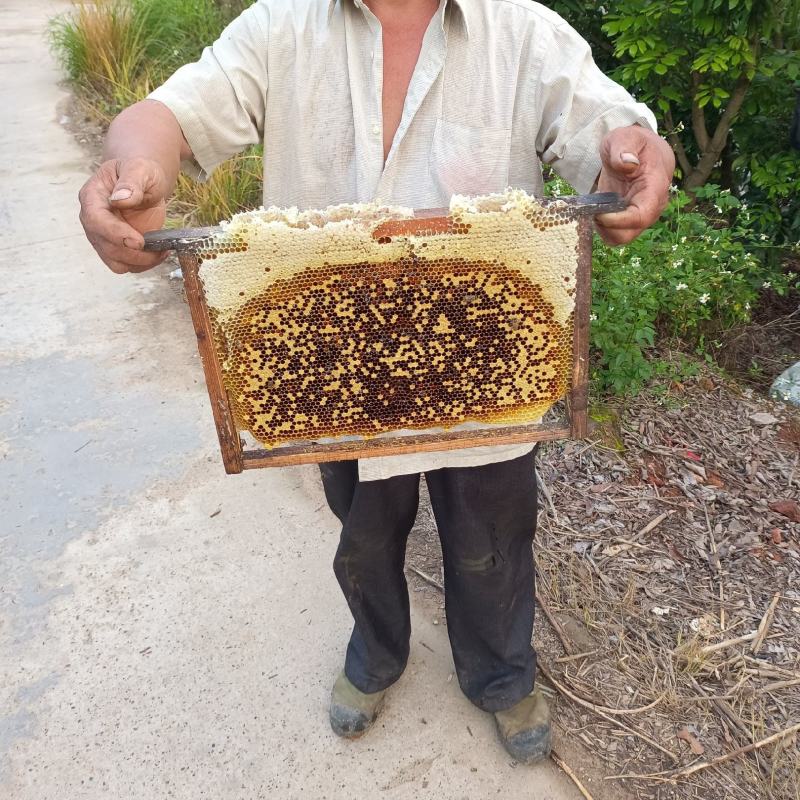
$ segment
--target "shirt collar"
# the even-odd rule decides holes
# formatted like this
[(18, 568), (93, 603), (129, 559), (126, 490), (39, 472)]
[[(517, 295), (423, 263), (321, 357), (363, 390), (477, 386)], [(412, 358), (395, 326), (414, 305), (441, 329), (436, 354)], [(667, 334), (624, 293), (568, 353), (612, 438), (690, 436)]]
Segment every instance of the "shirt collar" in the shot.
[[(450, 3), (456, 9), (462, 21), (465, 35), (469, 40), (469, 15), (470, 11), (469, 6), (471, 0), (444, 0), (445, 3)], [(328, 21), (330, 21), (334, 11), (335, 7), (338, 3), (351, 2), (358, 7), (364, 6), (362, 0), (329, 0), (328, 13)]]

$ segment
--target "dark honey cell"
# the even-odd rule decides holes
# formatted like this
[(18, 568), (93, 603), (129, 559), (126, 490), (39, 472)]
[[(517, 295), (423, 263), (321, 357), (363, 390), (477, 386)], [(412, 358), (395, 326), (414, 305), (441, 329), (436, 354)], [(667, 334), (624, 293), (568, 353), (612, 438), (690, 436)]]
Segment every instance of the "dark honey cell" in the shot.
[(452, 259), (431, 262), (427, 285), (440, 299), (429, 308), (419, 282), (405, 274), (402, 264), (383, 264), (381, 279), (371, 284), (372, 295), (363, 291), (363, 277), (374, 273), (374, 265), (357, 264), (306, 271), (301, 277), (277, 284), (241, 307), (220, 337), (226, 341), (225, 378), (238, 422), (266, 445), (340, 435), (344, 427), (333, 420), (346, 420), (347, 433), (363, 436), (405, 428), (451, 427), (467, 421), (503, 421), (533, 405), (556, 401), (566, 389), (572, 330), (559, 324), (537, 285), (498, 265)]

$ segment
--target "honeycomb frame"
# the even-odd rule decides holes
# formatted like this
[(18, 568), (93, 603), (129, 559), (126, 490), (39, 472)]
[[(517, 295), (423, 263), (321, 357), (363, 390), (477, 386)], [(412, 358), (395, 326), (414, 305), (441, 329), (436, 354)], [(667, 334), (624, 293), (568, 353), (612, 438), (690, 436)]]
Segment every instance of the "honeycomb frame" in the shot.
[[(616, 195), (592, 195), (553, 201), (535, 201), (547, 211), (535, 223), (543, 231), (569, 224), (575, 228), (574, 241), (567, 237), (558, 246), (569, 247), (573, 274), (565, 276), (565, 296), (571, 297), (568, 325), (562, 310), (561, 340), (569, 339), (569, 352), (561, 352), (557, 376), (543, 372), (549, 363), (541, 343), (538, 360), (531, 357), (527, 384), (550, 392), (549, 401), (540, 407), (534, 402), (522, 403), (519, 409), (508, 403), (509, 412), (476, 420), (471, 406), (465, 415), (435, 413), (445, 405), (424, 402), (435, 388), (423, 369), (420, 397), (409, 398), (410, 373), (397, 384), (402, 400), (393, 400), (389, 382), (365, 393), (373, 404), (358, 416), (349, 405), (347, 424), (335, 427), (345, 416), (341, 410), (328, 413), (324, 436), (309, 423), (309, 411), (302, 412), (297, 434), (265, 441), (256, 434), (266, 431), (245, 415), (252, 412), (253, 402), (264, 397), (264, 386), (236, 382), (234, 366), (247, 373), (245, 358), (232, 358), (230, 351), (244, 341), (241, 352), (274, 369), (276, 347), (266, 347), (258, 337), (222, 334), (218, 296), (207, 286), (209, 271), (203, 280), (203, 264), (213, 260), (218, 254), (248, 248), (248, 242), (218, 228), (158, 232), (146, 235), (146, 249), (177, 249), (226, 471), (235, 474), (245, 469), (494, 445), (585, 437), (588, 425), (588, 351), (593, 214), (617, 210), (623, 206)], [(469, 198), (455, 198), (451, 208), (413, 211), (371, 207), (355, 210), (355, 216), (366, 217), (375, 242), (399, 249), (400, 257), (386, 259), (385, 263), (346, 263), (333, 266), (325, 261), (326, 272), (315, 276), (309, 267), (275, 282), (283, 292), (278, 296), (260, 293), (248, 304), (249, 296), (236, 307), (236, 319), (249, 321), (251, 331), (264, 331), (277, 320), (293, 319), (293, 333), (315, 327), (314, 337), (301, 340), (311, 344), (311, 351), (305, 350), (305, 359), (292, 361), (294, 372), (307, 372), (309, 352), (312, 360), (320, 354), (320, 329), (303, 321), (302, 314), (291, 308), (303, 308), (316, 299), (335, 297), (341, 309), (362, 301), (352, 293), (372, 279), (372, 295), (366, 294), (362, 310), (367, 317), (376, 312), (381, 325), (361, 327), (361, 339), (379, 349), (384, 338), (388, 347), (406, 347), (390, 340), (397, 337), (398, 309), (415, 307), (422, 300), (444, 294), (451, 300), (434, 307), (424, 325), (416, 324), (416, 330), (425, 332), (425, 341), (442, 350), (446, 342), (451, 355), (468, 326), (474, 329), (479, 314), (491, 314), (489, 298), (511, 298), (516, 324), (505, 324), (510, 308), (507, 301), (493, 333), (502, 328), (505, 338), (516, 342), (515, 358), (522, 351), (522, 362), (537, 339), (547, 341), (554, 322), (540, 313), (542, 306), (553, 309), (539, 298), (525, 306), (524, 298), (533, 296), (500, 258), (465, 262), (454, 256), (453, 237), (469, 234)], [(403, 247), (412, 239), (416, 246), (439, 246), (448, 253), (435, 281), (404, 255)], [(445, 386), (455, 387), (458, 371), (448, 362), (456, 362), (461, 370), (474, 358), (484, 365), (497, 355), (471, 350), (465, 360), (462, 341), (461, 358), (431, 358), (430, 346), (425, 356), (438, 368)], [(283, 420), (287, 430), (292, 429), (295, 404), (286, 402), (282, 418), (274, 408), (276, 397), (298, 399), (296, 382), (256, 405)], [(566, 400), (564, 418), (543, 423), (541, 411), (560, 399)], [(450, 387), (448, 397), (458, 398), (478, 400), (484, 397), (466, 382), (460, 393)], [(320, 409), (330, 395), (322, 395), (317, 379), (316, 395), (311, 391), (304, 408)], [(403, 425), (379, 428), (384, 404), (398, 413), (388, 421), (403, 419)], [(349, 372), (360, 368), (368, 382), (376, 361), (350, 360)], [(277, 341), (286, 342), (287, 330), (279, 327)], [(313, 376), (305, 378), (301, 386), (315, 387)], [(469, 306), (457, 321), (458, 303)], [(524, 345), (519, 344), (521, 328), (528, 332)], [(513, 393), (510, 381), (502, 389), (508, 394)], [(405, 372), (396, 364), (394, 374), (405, 376)], [(390, 374), (384, 371), (377, 378), (382, 381)], [(434, 257), (422, 267), (438, 263)], [(475, 287), (485, 287), (481, 297)], [(238, 294), (248, 294), (246, 285)], [(236, 329), (232, 322), (225, 331)], [(352, 206), (342, 213), (354, 213)]]

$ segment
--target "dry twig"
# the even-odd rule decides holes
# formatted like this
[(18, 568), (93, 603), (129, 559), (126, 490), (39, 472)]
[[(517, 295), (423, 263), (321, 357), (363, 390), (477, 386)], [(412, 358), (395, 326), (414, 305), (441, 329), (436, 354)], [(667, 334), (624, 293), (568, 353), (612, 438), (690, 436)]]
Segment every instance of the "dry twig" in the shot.
[(753, 641), (757, 635), (757, 631), (753, 631), (745, 635), (702, 647), (700, 652), (706, 655), (740, 644)]
[(407, 568), (430, 585), (438, 589), (439, 591), (444, 592), (444, 587), (441, 582), (412, 565), (407, 565)]
[(653, 530), (675, 512), (671, 511), (667, 511), (658, 516), (646, 525), (633, 536), (632, 539), (636, 539), (647, 534)]
[(561, 625), (550, 610), (548, 605), (537, 591), (535, 596), (538, 607), (543, 611), (551, 626), (561, 642), (564, 649), (569, 656), (575, 654), (575, 646), (566, 634)]
[(751, 652), (755, 655), (759, 652), (767, 635), (773, 619), (776, 608), (781, 596), (778, 591), (773, 597), (758, 627), (755, 638), (751, 647)]
[[(606, 709), (581, 698), (571, 692), (552, 676), (548, 669), (539, 661), (538, 667), (553, 686), (562, 694), (578, 704), (590, 710), (602, 718), (616, 725), (631, 734), (636, 736), (668, 756), (675, 762), (679, 760), (676, 754), (661, 745), (642, 732), (637, 730), (611, 715), (627, 712), (616, 709)], [(659, 697), (656, 701), (643, 709), (632, 710), (628, 713), (639, 713), (656, 705), (663, 698)]]
[(799, 731), (800, 731), (800, 722), (761, 740), (750, 744), (716, 758), (709, 761), (705, 761), (684, 769), (672, 776), (673, 780), (687, 777), (702, 770), (714, 767), (748, 753), (764, 747)]
[(557, 752), (553, 749), (551, 749), (551, 758), (568, 776), (573, 782), (582, 795), (587, 800), (594, 800), (592, 796), (574, 772)]

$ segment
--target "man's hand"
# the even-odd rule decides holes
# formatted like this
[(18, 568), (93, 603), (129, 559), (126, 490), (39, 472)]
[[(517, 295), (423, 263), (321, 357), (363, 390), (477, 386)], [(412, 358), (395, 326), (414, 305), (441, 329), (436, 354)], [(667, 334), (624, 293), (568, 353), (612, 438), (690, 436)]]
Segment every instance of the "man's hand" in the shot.
[(601, 145), (602, 168), (598, 181), (597, 190), (601, 192), (617, 192), (629, 202), (627, 210), (618, 213), (599, 215), (596, 219), (597, 229), (604, 241), (615, 246), (630, 242), (658, 219), (668, 202), (669, 189), (675, 168), (674, 154), (665, 140), (647, 128), (636, 126), (614, 129), (604, 139)]
[(156, 266), (164, 260), (166, 253), (143, 253), (144, 240), (142, 233), (161, 228), (165, 218), (165, 208), (169, 185), (163, 169), (156, 161), (140, 158), (105, 161), (80, 190), (79, 197), (81, 205), (80, 219), (89, 240), (105, 264), (115, 273), (142, 272)]

